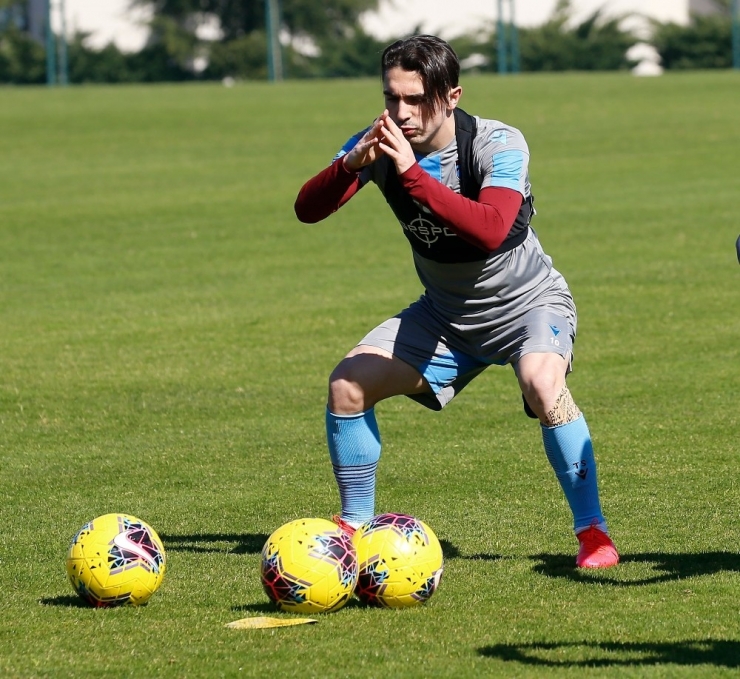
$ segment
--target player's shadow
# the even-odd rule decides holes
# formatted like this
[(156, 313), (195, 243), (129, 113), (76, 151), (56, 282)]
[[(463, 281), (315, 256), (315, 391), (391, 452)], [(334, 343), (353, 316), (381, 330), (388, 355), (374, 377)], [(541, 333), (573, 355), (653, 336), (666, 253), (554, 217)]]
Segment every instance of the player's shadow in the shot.
[(269, 536), (267, 534), (247, 533), (204, 533), (200, 534), (175, 535), (171, 534), (159, 534), (167, 551), (181, 551), (195, 553), (227, 552), (233, 554), (256, 554), (260, 553)]
[(697, 641), (691, 640), (662, 643), (636, 642), (589, 642), (583, 641), (548, 643), (498, 644), (478, 648), (478, 653), (483, 656), (530, 666), (561, 668), (635, 667), (653, 665), (676, 665), (687, 666), (710, 665), (727, 668), (740, 668), (740, 642), (735, 640), (707, 640)]
[(528, 557), (535, 562), (533, 570), (537, 573), (554, 578), (563, 578), (582, 583), (592, 582), (601, 585), (608, 584), (618, 587), (630, 587), (647, 585), (705, 575), (711, 575), (723, 571), (740, 572), (740, 554), (722, 551), (699, 553), (666, 553), (662, 552), (620, 555), (620, 565), (637, 564), (650, 564), (656, 575), (634, 579), (626, 579), (617, 576), (620, 570), (591, 571), (575, 568), (573, 555), (555, 554), (539, 554)]

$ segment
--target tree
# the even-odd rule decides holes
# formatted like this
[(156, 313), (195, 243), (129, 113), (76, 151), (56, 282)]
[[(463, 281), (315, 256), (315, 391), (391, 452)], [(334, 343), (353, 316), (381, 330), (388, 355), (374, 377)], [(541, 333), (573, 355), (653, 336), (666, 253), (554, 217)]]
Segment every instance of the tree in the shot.
[(349, 35), (341, 37), (324, 38), (316, 41), (320, 52), (316, 57), (310, 58), (300, 55), (293, 55), (292, 60), (292, 73), (297, 77), (316, 77), (329, 78), (338, 77), (349, 78), (354, 77), (379, 76), (381, 55), (389, 41), (380, 41), (364, 32), (361, 28), (357, 28)]
[(11, 26), (0, 32), (0, 83), (29, 84), (39, 84), (45, 82), (46, 74), (45, 49), (27, 34), (21, 32), (16, 26)]
[(732, 64), (732, 32), (731, 19), (728, 12), (727, 16), (717, 15), (693, 16), (689, 26), (683, 26), (672, 23), (655, 25), (652, 41), (661, 57), (663, 67), (667, 69), (689, 69), (730, 68)]
[[(626, 69), (631, 65), (625, 55), (627, 50), (638, 40), (631, 33), (620, 28), (621, 18), (604, 19), (601, 8), (577, 25), (572, 25), (572, 9), (570, 0), (559, 0), (553, 15), (542, 25), (532, 28), (518, 28), (518, 36), (520, 55), (520, 64), (523, 71), (609, 70)], [(460, 39), (454, 43), (463, 58), (477, 51), (487, 58), (487, 64), (481, 70), (498, 71), (497, 44), (494, 33), (490, 32), (473, 39)]]
[(210, 55), (208, 65), (202, 76), (208, 78), (243, 77), (266, 79), (268, 70), (266, 57), (267, 51), (267, 39), (265, 31), (254, 31), (246, 35), (232, 40), (214, 43), (210, 48)]
[[(184, 27), (193, 27), (208, 14), (217, 16), (226, 42), (257, 31), (265, 31), (265, 0), (132, 0), (133, 5), (150, 7), (156, 16), (165, 16), (174, 19)], [(356, 26), (360, 14), (368, 10), (377, 8), (378, 0), (324, 0), (320, 2), (313, 0), (282, 0), (281, 14), (284, 27), (293, 35), (306, 34), (318, 38), (344, 35), (347, 29)]]
[(146, 45), (141, 51), (134, 53), (123, 53), (112, 42), (101, 49), (94, 49), (86, 46), (86, 41), (89, 35), (85, 33), (76, 33), (68, 44), (70, 83), (116, 83), (178, 81), (193, 78), (191, 73), (178, 67), (172, 60), (162, 44)]
[[(202, 75), (206, 77), (222, 77), (226, 75), (261, 78), (266, 77), (267, 44), (265, 0), (131, 0), (133, 5), (150, 7), (153, 11), (151, 43), (161, 43), (181, 67), (188, 67), (197, 55), (207, 54), (208, 66)], [(316, 46), (320, 55), (326, 51), (322, 47), (333, 47), (346, 40), (352, 41), (356, 37), (361, 41), (367, 37), (359, 28), (359, 17), (365, 11), (376, 8), (379, 0), (281, 0), (281, 28), (291, 39), (300, 38)], [(315, 70), (315, 58), (308, 58), (290, 47), (286, 50), (289, 71), (292, 64), (302, 76)], [(217, 19), (223, 37), (214, 43), (197, 39), (198, 29), (213, 18)]]
[(627, 69), (631, 65), (624, 54), (637, 40), (634, 35), (620, 29), (620, 18), (602, 19), (602, 9), (597, 10), (585, 20), (571, 28), (567, 25), (570, 19), (569, 3), (561, 3), (562, 10), (543, 26), (531, 29), (521, 29), (520, 34), (521, 67), (526, 71), (603, 70)]

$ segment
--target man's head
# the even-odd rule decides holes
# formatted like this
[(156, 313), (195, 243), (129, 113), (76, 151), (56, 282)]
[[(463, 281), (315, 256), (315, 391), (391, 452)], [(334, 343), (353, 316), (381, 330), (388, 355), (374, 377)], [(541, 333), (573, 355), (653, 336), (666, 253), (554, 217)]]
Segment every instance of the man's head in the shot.
[(454, 135), (454, 120), (451, 115), (460, 97), (462, 91), (459, 85), (459, 62), (455, 53), (448, 43), (434, 36), (420, 35), (397, 41), (386, 48), (383, 53), (381, 63), (385, 99), (390, 115), (403, 131), (407, 139), (419, 151), (430, 151), (440, 148), (450, 141)]
[(429, 35), (419, 35), (397, 41), (386, 48), (382, 56), (382, 75), (384, 79), (390, 69), (395, 68), (418, 74), (425, 91), (422, 105), (430, 114), (449, 105), (449, 93), (458, 86), (460, 66), (457, 56), (449, 44), (439, 38)]

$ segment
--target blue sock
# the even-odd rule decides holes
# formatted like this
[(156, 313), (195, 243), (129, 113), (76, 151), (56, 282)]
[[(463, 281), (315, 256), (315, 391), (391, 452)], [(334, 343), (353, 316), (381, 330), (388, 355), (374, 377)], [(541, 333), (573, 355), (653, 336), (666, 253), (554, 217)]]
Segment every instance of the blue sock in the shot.
[(596, 467), (590, 433), (582, 414), (578, 419), (563, 425), (552, 427), (542, 426), (543, 441), (547, 457), (564, 492), (574, 517), (574, 526), (576, 533), (594, 524), (606, 532), (606, 523), (601, 510), (597, 482)]
[(346, 416), (333, 414), (327, 408), (326, 415), (327, 440), (334, 473), (339, 489), (341, 504), (341, 515), (344, 520), (358, 525), (374, 517), (375, 497), (375, 476), (381, 450), (380, 436), (373, 408), (362, 413)]

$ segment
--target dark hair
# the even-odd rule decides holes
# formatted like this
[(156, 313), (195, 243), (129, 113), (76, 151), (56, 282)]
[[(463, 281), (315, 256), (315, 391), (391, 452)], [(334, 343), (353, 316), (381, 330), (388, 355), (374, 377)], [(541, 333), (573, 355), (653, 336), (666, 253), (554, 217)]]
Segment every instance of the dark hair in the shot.
[(384, 50), (381, 60), (381, 75), (383, 79), (390, 68), (398, 67), (405, 71), (416, 72), (421, 78), (424, 87), (425, 99), (422, 105), (430, 111), (434, 111), (447, 104), (449, 91), (458, 86), (460, 66), (457, 55), (449, 44), (440, 38), (430, 35), (418, 35), (396, 41)]

